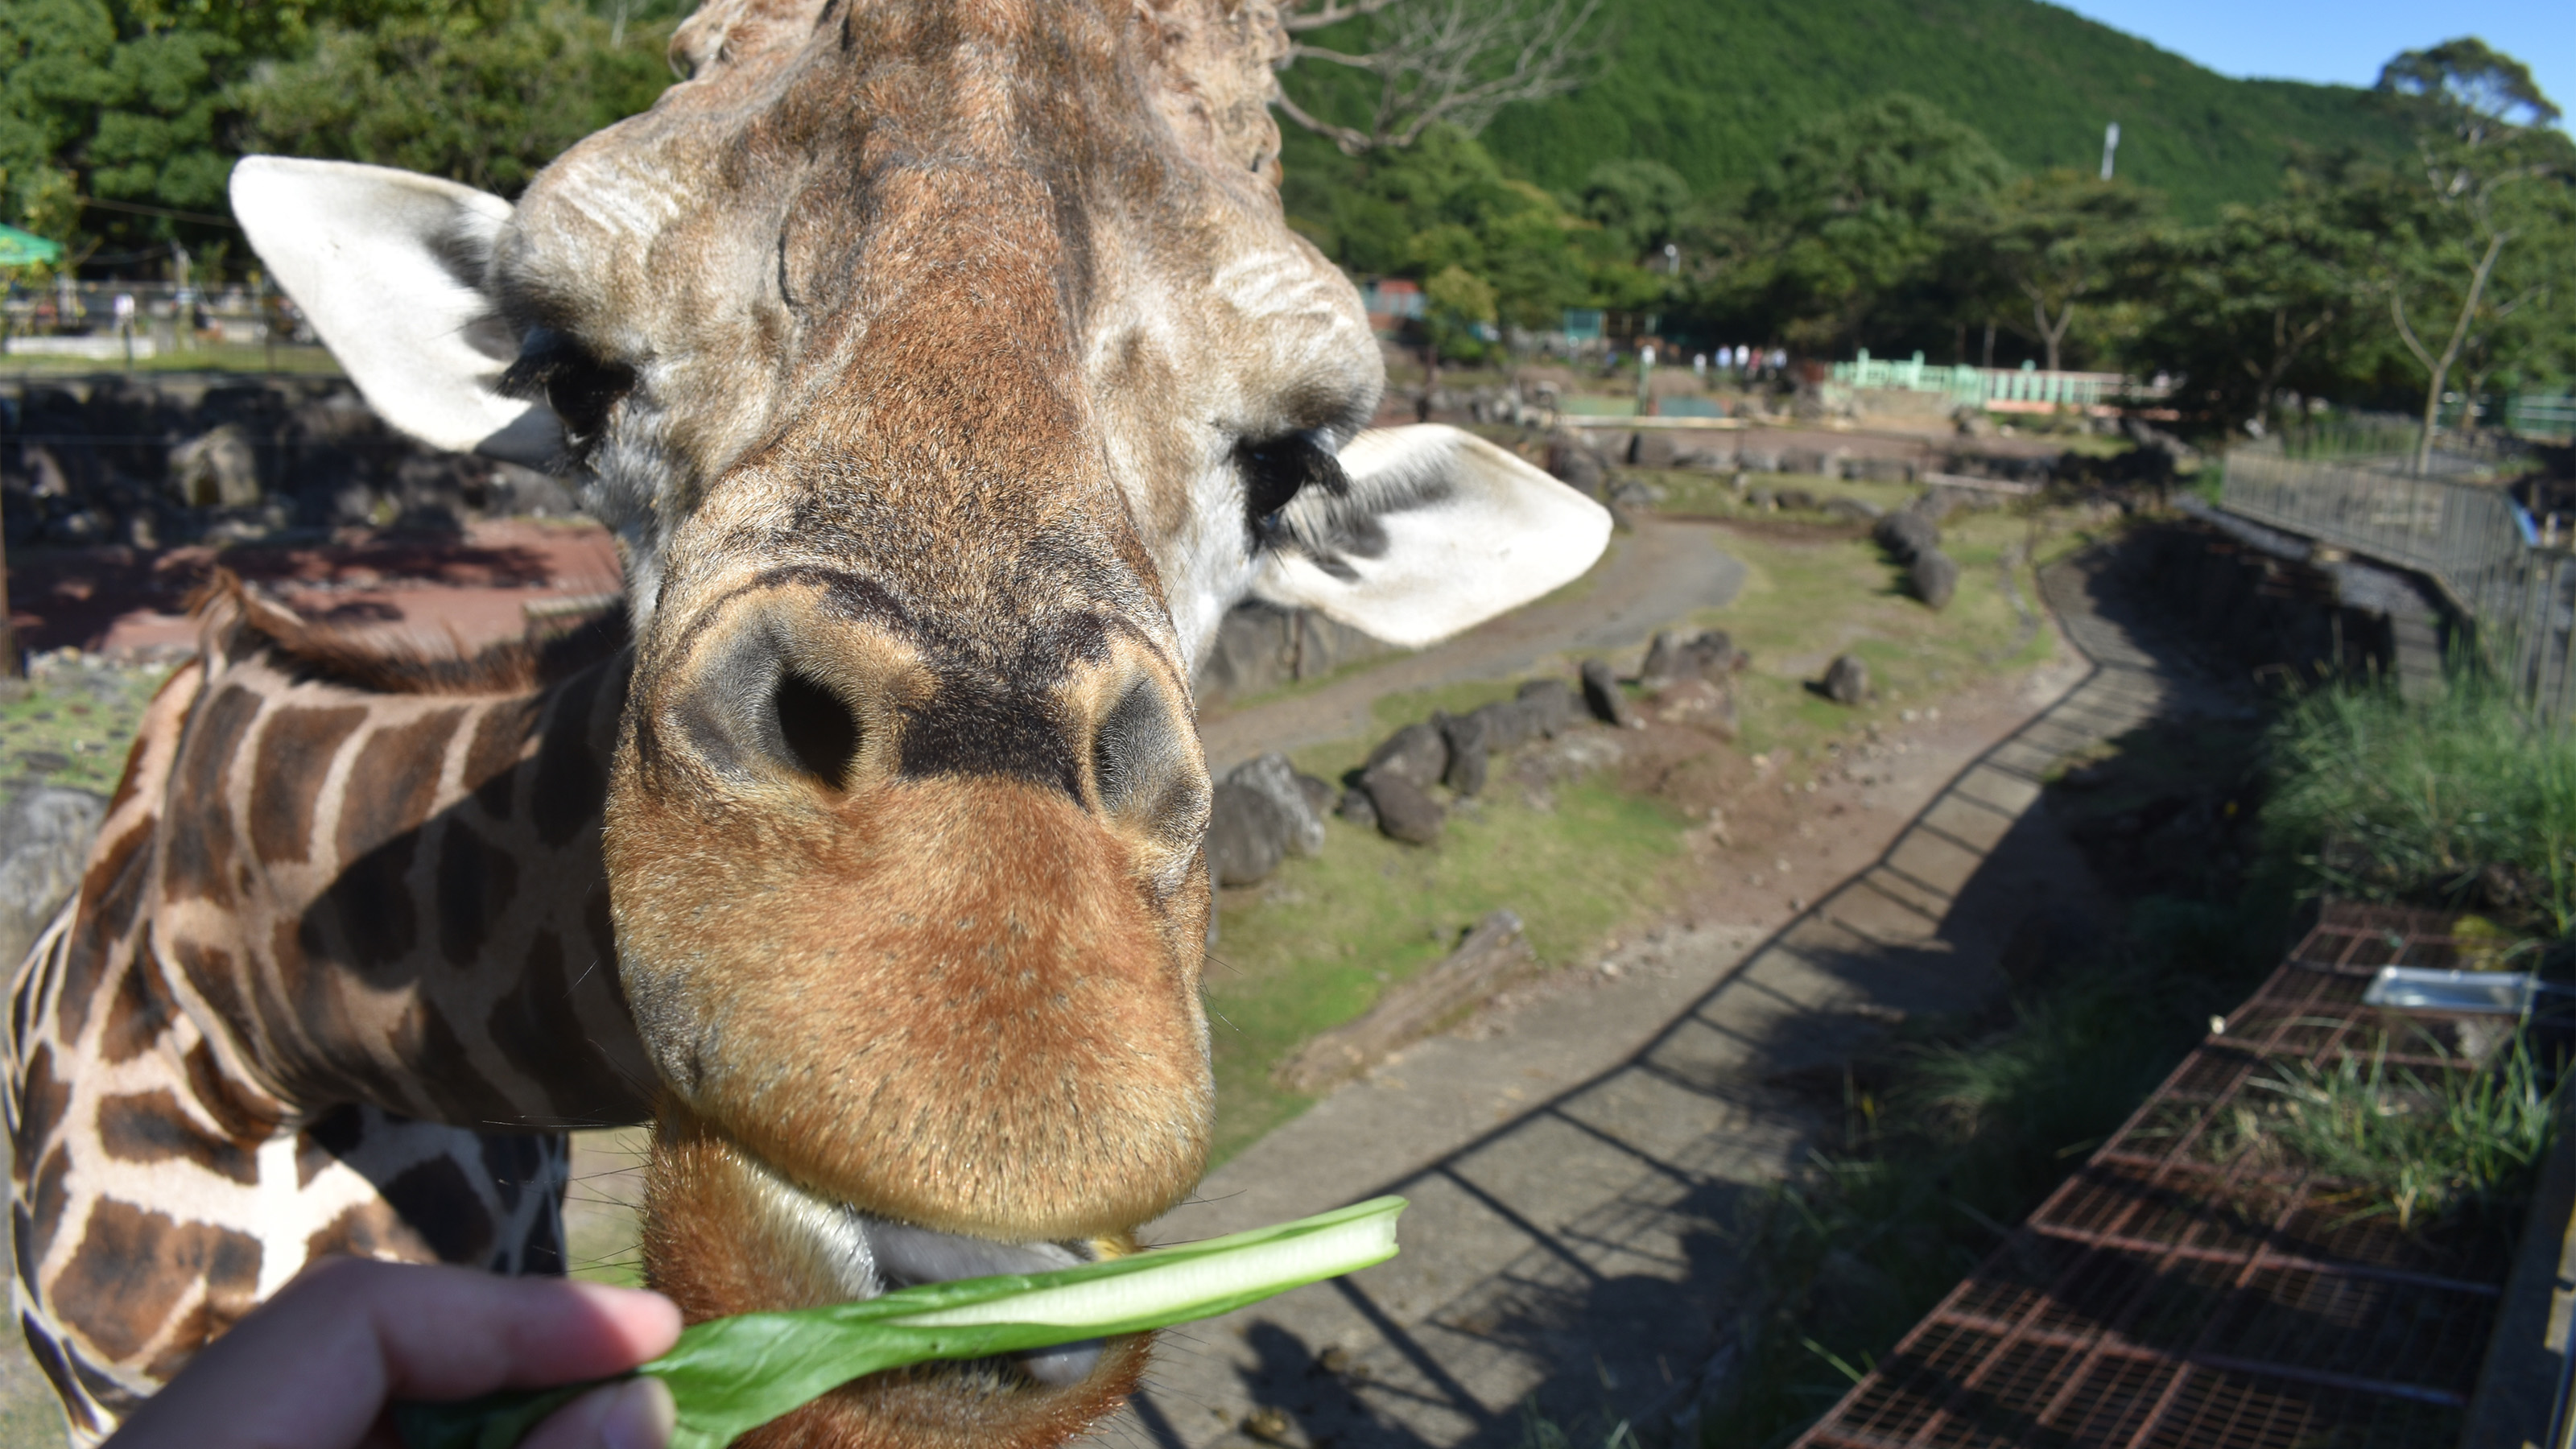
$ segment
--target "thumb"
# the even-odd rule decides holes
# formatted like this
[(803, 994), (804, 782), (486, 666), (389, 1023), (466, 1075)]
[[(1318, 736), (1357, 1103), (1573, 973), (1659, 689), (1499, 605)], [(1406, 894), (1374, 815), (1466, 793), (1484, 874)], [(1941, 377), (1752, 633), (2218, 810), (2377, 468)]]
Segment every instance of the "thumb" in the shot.
[(547, 1418), (523, 1443), (520, 1449), (665, 1449), (675, 1428), (676, 1411), (669, 1387), (658, 1378), (646, 1375), (603, 1387), (581, 1397)]

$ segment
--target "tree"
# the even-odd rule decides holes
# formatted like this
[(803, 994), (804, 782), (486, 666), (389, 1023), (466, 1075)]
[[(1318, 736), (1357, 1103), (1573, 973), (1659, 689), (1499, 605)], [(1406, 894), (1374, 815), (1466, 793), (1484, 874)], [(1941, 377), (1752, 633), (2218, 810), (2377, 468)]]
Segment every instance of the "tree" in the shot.
[(1638, 158), (1619, 158), (1598, 163), (1588, 175), (1581, 195), (1582, 213), (1618, 238), (1632, 257), (1647, 255), (1675, 239), (1692, 198), (1687, 184), (1676, 170), (1660, 162)]
[[(1295, 0), (1281, 7), (1281, 21), (1291, 37), (1287, 66), (1303, 61), (1339, 68), (1349, 83), (1300, 83), (1308, 98), (1302, 101), (1282, 82), (1277, 106), (1293, 123), (1332, 139), (1347, 154), (1411, 145), (1435, 126), (1448, 125), (1472, 137), (1507, 104), (1541, 100), (1577, 89), (1588, 79), (1604, 48), (1593, 26), (1603, 0)], [(1342, 44), (1323, 43), (1324, 32), (1332, 32)], [(1356, 125), (1333, 120), (1334, 115), (1354, 117)]]
[(2079, 304), (2105, 293), (2142, 239), (2143, 228), (2161, 209), (2157, 195), (2119, 181), (2103, 181), (2075, 170), (2057, 169), (2021, 178), (1957, 216), (1951, 231), (1953, 244), (1966, 254), (1970, 268), (1988, 274), (1996, 290), (2027, 306), (2028, 335), (2042, 346), (2047, 370), (2060, 370), (2063, 344)]
[(364, 161), (434, 174), (497, 193), (514, 194), (554, 156), (591, 132), (648, 107), (671, 80), (665, 59), (669, 25), (632, 22), (629, 10), (605, 16), (560, 0), (469, 0), (460, 4), (379, 17), (372, 23), (321, 26), (308, 54), (298, 60), (268, 63), (238, 92), (243, 150)]
[[(2566, 135), (2545, 127), (2560, 114), (2520, 63), (2472, 38), (2399, 55), (2383, 69), (2378, 89), (2411, 101), (2418, 113), (2418, 162), (2391, 190), (2387, 221), (2387, 293), (2396, 334), (2427, 378), (2415, 467), (2428, 468), (2443, 395), (2454, 367), (2473, 355), (2490, 371), (2503, 360), (2495, 348), (2518, 331), (2517, 319), (2546, 305), (2556, 280), (2555, 256), (2576, 240), (2575, 153)], [(2555, 247), (2533, 248), (2531, 241), (2549, 237)]]
[(2210, 227), (2165, 233), (2143, 248), (2141, 262), (2155, 280), (2156, 315), (2144, 345), (2159, 365), (2183, 372), (2190, 391), (2227, 426), (2271, 419), (2281, 392), (2299, 378), (2303, 392), (2334, 376), (2377, 298), (2370, 275), (2374, 236), (2355, 211), (2350, 190), (2340, 179), (2295, 170), (2286, 180), (2284, 196), (2259, 207), (2230, 206)]
[(1738, 217), (1716, 219), (1699, 227), (1695, 247), (1712, 257), (1702, 305), (1733, 315), (1756, 330), (1808, 348), (1827, 348), (1851, 338), (1892, 299), (1931, 280), (1943, 255), (1945, 224), (2007, 182), (2010, 169), (1981, 135), (1920, 98), (1896, 93), (1826, 118), (1798, 133)]
[(1491, 325), (1498, 317), (1495, 288), (1459, 265), (1451, 264), (1429, 278), (1424, 287), (1427, 320), (1432, 340), (1433, 368), (1441, 355), (1468, 361), (1482, 355), (1485, 344), (1480, 328)]

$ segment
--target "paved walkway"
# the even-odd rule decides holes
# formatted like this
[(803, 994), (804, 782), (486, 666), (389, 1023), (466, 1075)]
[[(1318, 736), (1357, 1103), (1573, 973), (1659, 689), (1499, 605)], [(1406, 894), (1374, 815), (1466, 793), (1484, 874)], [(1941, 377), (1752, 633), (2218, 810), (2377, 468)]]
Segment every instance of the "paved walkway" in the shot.
[(1500, 1037), (1429, 1041), (1245, 1151), (1147, 1235), (1164, 1242), (1241, 1230), (1390, 1191), (1412, 1198), (1399, 1260), (1168, 1336), (1148, 1390), (1103, 1440), (1191, 1448), (1249, 1445), (1258, 1436), (1297, 1446), (1519, 1445), (1523, 1402), (1593, 1431), (1685, 1419), (1729, 1359), (1722, 1332), (1736, 1267), (1727, 1234), (1742, 1198), (1779, 1179), (1805, 1148), (1810, 1110), (1763, 1082), (1780, 1071), (1839, 1061), (1903, 1014), (1968, 1007), (1996, 987), (1999, 950), (2033, 906), (2099, 899), (2078, 857), (2039, 805), (2041, 773), (2066, 754), (2159, 717), (2231, 707), (2134, 624), (2090, 557), (2047, 570), (2042, 589), (2068, 639), (2091, 663), (2053, 702), (1947, 783), (1883, 855), (1769, 938), (1718, 924), (1679, 926), (1623, 952), (1621, 989), (1573, 994), (1513, 1017)]

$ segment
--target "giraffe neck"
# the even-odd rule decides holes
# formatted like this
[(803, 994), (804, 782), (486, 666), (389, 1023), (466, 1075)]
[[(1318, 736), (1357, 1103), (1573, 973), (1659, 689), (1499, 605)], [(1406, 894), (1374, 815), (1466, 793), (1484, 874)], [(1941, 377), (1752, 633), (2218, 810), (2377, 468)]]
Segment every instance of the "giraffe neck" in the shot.
[[(643, 1120), (652, 1078), (620, 991), (599, 840), (605, 774), (629, 664), (624, 652), (540, 690), (472, 695), (381, 693), (322, 678), (246, 626), (209, 630), (210, 647), (176, 740), (138, 744), (136, 768), (162, 775), (156, 820), (138, 820), (121, 834), (113, 807), (85, 889), (82, 927), (105, 939), (132, 935), (227, 1068), (297, 1113), (354, 1102), (461, 1127), (561, 1128)], [(109, 1011), (164, 1009), (115, 1001)]]

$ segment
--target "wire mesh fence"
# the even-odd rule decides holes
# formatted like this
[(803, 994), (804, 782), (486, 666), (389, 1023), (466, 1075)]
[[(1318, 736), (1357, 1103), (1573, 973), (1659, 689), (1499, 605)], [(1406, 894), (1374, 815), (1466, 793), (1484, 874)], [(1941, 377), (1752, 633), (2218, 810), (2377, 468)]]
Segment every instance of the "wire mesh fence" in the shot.
[(2501, 488), (2404, 473), (2366, 460), (2327, 461), (2286, 457), (2277, 449), (2257, 446), (2232, 450), (2227, 457), (2220, 506), (2243, 517), (2422, 574), (2434, 581), (2474, 624), (2479, 656), (2547, 726), (2562, 728), (2576, 715), (2576, 553), (2544, 542), (2529, 515)]
[(2286, 1063), (2321, 1071), (2358, 1054), (2431, 1080), (2470, 1070), (2512, 1033), (2487, 1016), (2374, 1008), (2361, 999), (2382, 965), (2456, 967), (2466, 955), (2444, 916), (2401, 908), (2332, 904), (2285, 964), (2179, 1067), (2114, 1136), (1801, 1439), (1799, 1449), (2048, 1446), (2052, 1449), (2391, 1449), (2456, 1442), (2509, 1267), (2507, 1243), (2493, 1231), (2432, 1236), (2360, 1207), (2351, 1183), (2319, 1175), (2235, 1129), (2257, 1083)]

